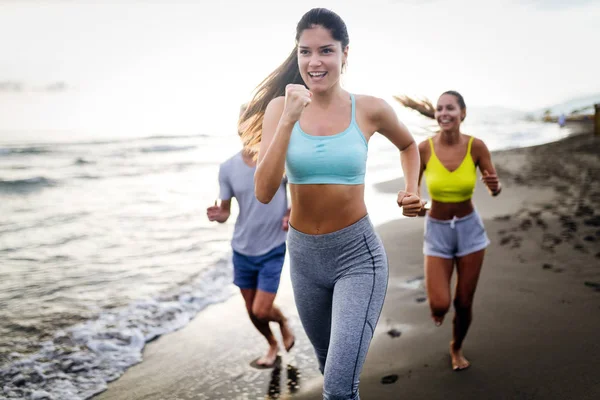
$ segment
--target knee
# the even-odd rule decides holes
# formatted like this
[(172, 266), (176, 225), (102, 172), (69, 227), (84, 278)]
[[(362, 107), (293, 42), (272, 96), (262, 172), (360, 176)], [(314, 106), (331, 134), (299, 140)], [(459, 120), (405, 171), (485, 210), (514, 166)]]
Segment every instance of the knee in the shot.
[(462, 313), (466, 312), (470, 312), (472, 308), (472, 299), (468, 298), (460, 297), (458, 297), (454, 299), (453, 304), (456, 311), (457, 312)]
[(253, 307), (251, 311), (251, 315), (257, 319), (261, 321), (265, 321), (268, 320), (270, 312), (270, 309), (269, 309), (265, 307)]

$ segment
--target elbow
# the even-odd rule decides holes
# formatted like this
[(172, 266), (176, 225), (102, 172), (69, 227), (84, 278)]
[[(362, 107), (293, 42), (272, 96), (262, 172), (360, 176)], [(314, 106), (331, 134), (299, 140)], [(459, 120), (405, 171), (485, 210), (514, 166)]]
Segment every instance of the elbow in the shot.
[(264, 190), (260, 190), (257, 188), (255, 188), (255, 196), (258, 201), (263, 204), (267, 204), (272, 200), (273, 196), (268, 194)]
[(418, 154), (418, 149), (415, 141), (412, 139), (407, 145), (400, 149), (401, 153), (403, 153), (407, 151), (412, 152), (417, 152)]
[(256, 199), (260, 202), (264, 204), (270, 203), (279, 188), (279, 181), (275, 182), (271, 182), (271, 176), (267, 175), (264, 175), (264, 171), (259, 166), (255, 174), (254, 179), (254, 191)]
[(261, 180), (257, 179), (255, 179), (255, 188), (254, 192), (256, 198), (260, 203), (267, 204), (271, 201), (274, 196), (274, 194)]

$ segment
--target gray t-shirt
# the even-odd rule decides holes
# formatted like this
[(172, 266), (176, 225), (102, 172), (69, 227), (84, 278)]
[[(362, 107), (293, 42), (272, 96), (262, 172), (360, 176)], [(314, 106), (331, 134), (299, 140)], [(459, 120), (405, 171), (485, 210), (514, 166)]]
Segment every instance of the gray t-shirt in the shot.
[(241, 152), (235, 155), (220, 165), (219, 173), (220, 195), (220, 200), (228, 200), (235, 197), (239, 205), (239, 215), (236, 221), (232, 242), (232, 248), (238, 253), (249, 256), (263, 255), (284, 243), (286, 239), (286, 232), (282, 228), (282, 219), (288, 210), (286, 188), (287, 180), (283, 179), (277, 192), (269, 204), (262, 204), (256, 199), (254, 189), (254, 176), (256, 168), (248, 166), (243, 160)]

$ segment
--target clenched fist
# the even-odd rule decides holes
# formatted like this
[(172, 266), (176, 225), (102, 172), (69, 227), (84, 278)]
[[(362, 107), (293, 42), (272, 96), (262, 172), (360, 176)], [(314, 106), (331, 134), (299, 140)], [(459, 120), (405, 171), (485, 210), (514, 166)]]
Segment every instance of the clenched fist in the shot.
[(293, 123), (299, 120), (302, 113), (305, 108), (311, 101), (312, 94), (304, 85), (296, 84), (288, 84), (286, 87), (284, 111), (283, 112), (282, 117)]
[(214, 205), (207, 208), (207, 216), (210, 222), (211, 221), (216, 221), (220, 223), (222, 223), (226, 222), (230, 214), (230, 212), (226, 210), (224, 210), (218, 205), (216, 199)]
[(484, 170), (481, 179), (484, 183), (487, 186), (488, 190), (492, 196), (495, 196), (499, 194), (501, 190), (501, 185), (498, 178), (496, 174), (491, 174), (486, 170)]
[(416, 217), (424, 206), (426, 202), (421, 200), (416, 194), (403, 191), (398, 192), (398, 198), (397, 200), (398, 206), (402, 208), (404, 216), (411, 217)]

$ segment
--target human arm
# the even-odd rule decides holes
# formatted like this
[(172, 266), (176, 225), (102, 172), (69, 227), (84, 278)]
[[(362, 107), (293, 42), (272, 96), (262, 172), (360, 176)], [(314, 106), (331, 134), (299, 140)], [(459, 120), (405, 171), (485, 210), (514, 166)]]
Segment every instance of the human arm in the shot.
[(393, 109), (388, 103), (381, 99), (372, 98), (372, 100), (375, 104), (375, 112), (373, 113), (375, 120), (376, 131), (380, 133), (399, 149), (402, 168), (405, 180), (405, 190), (399, 192), (397, 201), (399, 206), (403, 208), (403, 215), (411, 217), (417, 216), (423, 205), (418, 194), (419, 190), (420, 158), (417, 146), (412, 136), (404, 124), (399, 121)]
[(223, 223), (227, 221), (231, 212), (231, 198), (234, 196), (233, 189), (230, 183), (227, 163), (220, 166), (218, 175), (219, 185), (219, 198), (221, 199), (221, 203), (219, 206), (216, 199), (214, 205), (207, 208), (207, 216), (210, 221), (216, 221), (220, 223)]
[(210, 221), (216, 221), (220, 223), (223, 223), (227, 221), (230, 215), (231, 203), (231, 199), (227, 200), (221, 200), (220, 205), (217, 205), (217, 200), (215, 200), (215, 204), (207, 208), (207, 216)]
[[(426, 168), (425, 161), (429, 157), (428, 153), (429, 151), (429, 147), (427, 141), (423, 141), (418, 146), (420, 158), (420, 168), (419, 173), (417, 194), (421, 199), (421, 191), (422, 179), (425, 168)], [(418, 216), (422, 217), (426, 215), (427, 211), (426, 205), (427, 201), (423, 201), (423, 205), (421, 209), (418, 214)]]
[(286, 213), (285, 214), (282, 219), (282, 230), (287, 231), (289, 230), (289, 221), (291, 212), (291, 208), (288, 208)]
[(263, 121), (262, 134), (258, 157), (257, 167), (254, 178), (256, 198), (262, 203), (266, 204), (270, 202), (280, 186), (285, 167), (285, 160), (292, 130), (294, 125), (299, 119), (303, 110), (310, 102), (311, 93), (302, 85), (289, 84), (286, 88), (286, 96), (273, 99), (266, 108)]
[(500, 194), (502, 190), (502, 187), (491, 159), (491, 155), (487, 147), (483, 141), (479, 139), (473, 139), (473, 149), (476, 156), (477, 162), (482, 175), (481, 179), (484, 183), (492, 196), (496, 196)]

